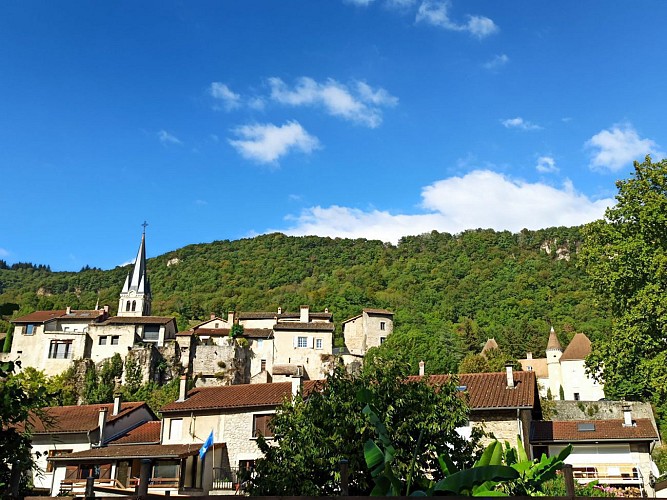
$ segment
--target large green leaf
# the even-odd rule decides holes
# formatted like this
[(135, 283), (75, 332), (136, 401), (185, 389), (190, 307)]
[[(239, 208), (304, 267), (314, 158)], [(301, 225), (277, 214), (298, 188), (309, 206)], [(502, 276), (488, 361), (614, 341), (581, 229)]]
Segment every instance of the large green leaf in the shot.
[(468, 494), (472, 493), (473, 487), (484, 483), (488, 481), (497, 481), (510, 480), (519, 478), (519, 473), (511, 467), (499, 465), (488, 465), (475, 467), (457, 472), (437, 482), (433, 489), (433, 493), (437, 492), (453, 494)]

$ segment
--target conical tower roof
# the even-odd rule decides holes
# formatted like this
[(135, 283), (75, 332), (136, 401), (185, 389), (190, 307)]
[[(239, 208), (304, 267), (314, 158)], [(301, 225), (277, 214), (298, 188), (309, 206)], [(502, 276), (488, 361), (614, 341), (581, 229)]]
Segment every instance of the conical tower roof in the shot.
[(584, 360), (591, 352), (591, 342), (585, 334), (577, 332), (563, 353), (561, 360)]
[(562, 351), (562, 347), (557, 336), (553, 327), (551, 327), (547, 346), (546, 350), (558, 350)]
[(126, 278), (122, 293), (127, 293), (132, 290), (138, 293), (149, 295), (151, 295), (150, 285), (146, 268), (145, 241), (145, 231), (142, 235), (141, 243), (132, 269)]
[(487, 352), (493, 349), (499, 349), (499, 347), (497, 343), (494, 338), (489, 338), (482, 349), (481, 354), (483, 355)]

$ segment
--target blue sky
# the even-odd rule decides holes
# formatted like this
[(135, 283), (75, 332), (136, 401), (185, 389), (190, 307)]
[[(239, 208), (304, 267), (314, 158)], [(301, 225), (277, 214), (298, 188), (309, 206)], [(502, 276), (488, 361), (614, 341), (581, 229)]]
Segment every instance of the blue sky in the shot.
[(55, 270), (77, 270), (86, 265), (108, 268), (133, 260), (144, 222), (148, 221), (147, 250), (150, 257), (193, 243), (242, 238), (272, 231), (398, 241), (401, 236), (436, 230), (456, 233), (473, 227), (517, 230), (580, 224), (601, 217), (616, 193), (614, 180), (630, 177), (633, 162), (649, 153), (661, 160), (667, 147), (665, 104), (667, 43), (663, 34), (667, 2), (426, 0), (71, 1), (25, 1), (2, 2), (0, 9), (0, 259), (48, 264)]

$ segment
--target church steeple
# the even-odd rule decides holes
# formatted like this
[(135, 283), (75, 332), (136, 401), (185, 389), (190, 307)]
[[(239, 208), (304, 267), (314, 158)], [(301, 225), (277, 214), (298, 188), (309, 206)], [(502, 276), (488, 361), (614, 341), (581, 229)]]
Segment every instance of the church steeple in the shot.
[(141, 243), (132, 269), (127, 276), (122, 290), (120, 296), (118, 312), (118, 316), (147, 316), (151, 314), (151, 304), (152, 296), (146, 266), (145, 241), (145, 228), (148, 224), (144, 222)]

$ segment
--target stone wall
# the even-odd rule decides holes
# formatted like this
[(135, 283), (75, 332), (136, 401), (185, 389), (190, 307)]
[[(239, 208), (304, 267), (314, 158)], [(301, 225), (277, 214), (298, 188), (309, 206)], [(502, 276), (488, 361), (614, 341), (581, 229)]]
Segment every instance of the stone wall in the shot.
[(551, 420), (598, 420), (623, 419), (622, 405), (627, 403), (631, 408), (632, 419), (643, 418), (653, 419), (653, 412), (650, 403), (639, 402), (601, 401), (552, 401)]
[(243, 345), (234, 339), (224, 338), (219, 345), (196, 345), (192, 364), (192, 372), (196, 379), (196, 386), (227, 385), (250, 383), (250, 353), (247, 345)]

